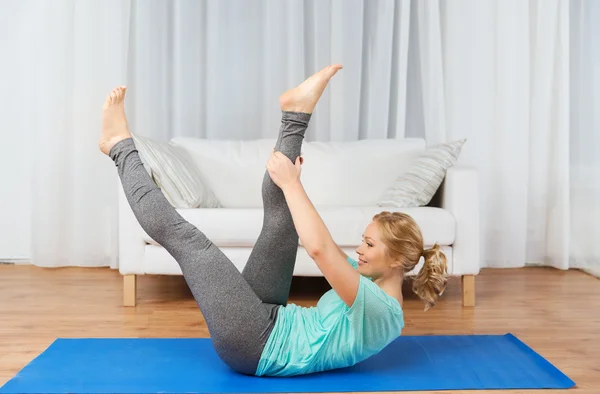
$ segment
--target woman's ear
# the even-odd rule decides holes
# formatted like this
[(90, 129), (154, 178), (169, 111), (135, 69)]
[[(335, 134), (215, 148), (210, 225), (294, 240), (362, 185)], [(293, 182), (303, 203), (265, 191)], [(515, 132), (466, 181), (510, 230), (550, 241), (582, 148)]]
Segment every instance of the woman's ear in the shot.
[(391, 264), (391, 267), (394, 268), (400, 268), (402, 267), (402, 263), (399, 259), (397, 260), (393, 260)]

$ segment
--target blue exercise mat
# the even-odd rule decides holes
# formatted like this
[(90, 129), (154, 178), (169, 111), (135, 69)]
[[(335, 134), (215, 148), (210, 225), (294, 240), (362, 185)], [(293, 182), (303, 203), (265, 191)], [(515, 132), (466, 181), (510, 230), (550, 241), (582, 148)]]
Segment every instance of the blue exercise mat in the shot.
[(502, 335), (439, 336), (401, 336), (378, 354), (352, 367), (308, 375), (284, 378), (244, 376), (233, 372), (218, 358), (210, 339), (58, 339), (0, 389), (0, 393), (179, 393), (208, 392), (308, 392), (438, 390), (467, 389), (515, 389), (570, 388), (575, 383), (512, 334)]

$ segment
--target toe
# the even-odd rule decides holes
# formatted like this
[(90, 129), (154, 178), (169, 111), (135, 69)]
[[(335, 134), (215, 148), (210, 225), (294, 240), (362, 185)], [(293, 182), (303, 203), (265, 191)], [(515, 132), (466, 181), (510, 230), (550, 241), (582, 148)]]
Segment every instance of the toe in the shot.
[(117, 95), (117, 102), (119, 102), (123, 101), (125, 95), (126, 89), (124, 86), (120, 86), (117, 90), (118, 94)]
[(337, 64), (335, 64), (327, 67), (324, 73), (324, 74), (328, 79), (332, 77), (342, 68), (342, 66)]

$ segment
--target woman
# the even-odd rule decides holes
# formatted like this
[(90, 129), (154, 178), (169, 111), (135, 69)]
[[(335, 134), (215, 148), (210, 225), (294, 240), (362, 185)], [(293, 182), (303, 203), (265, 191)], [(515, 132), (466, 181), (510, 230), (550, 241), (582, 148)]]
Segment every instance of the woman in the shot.
[[(124, 108), (125, 87), (115, 88), (107, 98), (103, 108), (103, 128), (99, 146), (115, 163), (128, 201), (137, 219), (146, 233), (165, 248), (177, 261), (206, 321), (216, 353), (230, 368), (243, 374), (261, 376), (291, 376), (350, 366), (378, 352), (399, 336), (404, 325), (401, 288), (405, 273), (415, 266), (422, 254), (426, 264), (415, 280), (415, 291), (432, 306), (445, 285), (445, 259), (438, 246), (424, 252), (420, 229), (408, 215), (384, 212), (375, 216), (363, 235), (363, 243), (357, 248), (358, 262), (351, 259), (337, 246), (303, 189), (300, 181), (301, 145), (313, 110), (329, 80), (342, 66), (330, 65), (280, 97), (282, 122), (275, 148), (268, 161), (262, 187), (264, 210), (263, 227), (242, 274), (233, 264), (199, 229), (189, 223), (172, 207), (144, 169), (128, 129)], [(298, 247), (298, 236), (332, 287), (319, 301), (317, 307), (305, 308), (287, 303)]]

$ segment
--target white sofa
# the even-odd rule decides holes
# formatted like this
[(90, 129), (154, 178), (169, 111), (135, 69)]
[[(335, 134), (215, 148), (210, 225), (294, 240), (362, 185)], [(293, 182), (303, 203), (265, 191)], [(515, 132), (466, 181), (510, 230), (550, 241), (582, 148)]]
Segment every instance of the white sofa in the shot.
[[(364, 229), (376, 213), (384, 210), (405, 212), (413, 217), (421, 228), (426, 248), (438, 242), (448, 259), (450, 275), (462, 277), (463, 306), (474, 306), (474, 278), (479, 272), (479, 226), (477, 173), (475, 169), (457, 166), (451, 167), (436, 194), (428, 206), (404, 208), (377, 205), (378, 199), (426, 148), (424, 140), (416, 139), (398, 140), (366, 140), (350, 142), (304, 142), (302, 152), (304, 160), (301, 179), (308, 194), (335, 240), (346, 253), (354, 258)], [(221, 208), (177, 208), (179, 214), (203, 232), (220, 248), (241, 272), (261, 229), (263, 216), (261, 190), (266, 163), (276, 138), (248, 141), (209, 140), (190, 138), (175, 138), (168, 144), (189, 155), (202, 177), (202, 181), (214, 194), (221, 204)], [(167, 251), (148, 236), (136, 220), (121, 187), (119, 187), (119, 269), (124, 278), (124, 306), (136, 306), (136, 276), (148, 274), (181, 275), (180, 267)], [(321, 272), (303, 248), (300, 240), (294, 276), (322, 276)], [(421, 261), (411, 274), (421, 269)]]

